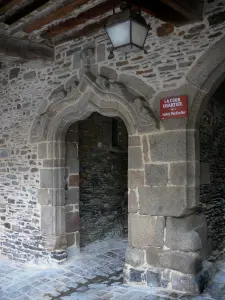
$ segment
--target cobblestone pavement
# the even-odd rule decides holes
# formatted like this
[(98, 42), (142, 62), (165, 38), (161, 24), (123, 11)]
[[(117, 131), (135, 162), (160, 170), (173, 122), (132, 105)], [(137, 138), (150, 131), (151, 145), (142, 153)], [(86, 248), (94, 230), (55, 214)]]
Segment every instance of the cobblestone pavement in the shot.
[(125, 240), (112, 239), (105, 241), (95, 243), (86, 247), (78, 257), (72, 259), (62, 266), (55, 268), (48, 268), (42, 269), (35, 267), (28, 267), (5, 260), (0, 260), (0, 300), (48, 300), (52, 299), (75, 300), (139, 300), (167, 300), (171, 299), (194, 300), (225, 300), (225, 262), (217, 264), (219, 269), (210, 285), (203, 295), (197, 297), (182, 295), (178, 295), (174, 293), (166, 294), (159, 290), (129, 287), (122, 284), (122, 270), (124, 262), (124, 257), (125, 249), (127, 244)]

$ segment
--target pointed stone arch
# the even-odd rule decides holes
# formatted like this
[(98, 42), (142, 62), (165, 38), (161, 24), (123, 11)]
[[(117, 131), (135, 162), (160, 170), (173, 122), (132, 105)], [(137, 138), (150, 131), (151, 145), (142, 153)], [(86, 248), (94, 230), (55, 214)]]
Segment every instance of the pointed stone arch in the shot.
[[(59, 253), (58, 258), (60, 260), (67, 247), (65, 217), (65, 192), (64, 188), (65, 166), (65, 139), (66, 133), (71, 124), (75, 122), (86, 118), (94, 112), (97, 112), (105, 116), (114, 117), (120, 117), (125, 123), (130, 138), (146, 133), (158, 131), (159, 123), (147, 100), (143, 95), (143, 91), (150, 99), (154, 91), (143, 82), (139, 80), (130, 87), (121, 82), (122, 81), (129, 82), (129, 76), (122, 76), (119, 82), (114, 82), (102, 76), (96, 76), (88, 70), (84, 72), (79, 83), (75, 75), (64, 85), (62, 85), (52, 91), (48, 99), (38, 111), (31, 128), (30, 135), (30, 142), (38, 144), (38, 153), (39, 157), (43, 162), (43, 167), (40, 171), (40, 188), (38, 192), (38, 201), (41, 206), (41, 227), (43, 238), (45, 248), (54, 253), (54, 257), (57, 257), (56, 253)], [(132, 149), (129, 153), (132, 157), (134, 151)], [(131, 82), (135, 77), (130, 77)], [(140, 162), (142, 157), (137, 157)], [(140, 87), (140, 91), (136, 88), (133, 87)], [(141, 150), (138, 155), (142, 156)], [(141, 149), (138, 143), (138, 150)]]

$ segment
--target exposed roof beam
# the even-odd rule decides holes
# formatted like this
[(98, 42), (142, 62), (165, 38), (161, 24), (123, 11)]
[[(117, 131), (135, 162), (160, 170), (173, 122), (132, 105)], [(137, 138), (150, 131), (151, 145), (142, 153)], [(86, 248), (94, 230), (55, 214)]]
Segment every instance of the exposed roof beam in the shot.
[(30, 2), (25, 2), (19, 6), (18, 7), (17, 9), (6, 12), (6, 14), (0, 18), (0, 21), (5, 23), (6, 24), (10, 25), (14, 23), (32, 12), (50, 1), (51, 0), (33, 0)]
[(191, 0), (187, 1), (183, 0), (162, 0), (160, 1), (164, 3), (168, 6), (172, 8), (179, 13), (185, 17), (189, 20), (197, 21), (202, 19), (203, 15), (203, 10), (204, 0)]
[(36, 43), (31, 41), (23, 40), (22, 40), (4, 35), (4, 34), (0, 33), (0, 54), (1, 54), (15, 58), (22, 59), (29, 61), (30, 60), (34, 60), (53, 61), (54, 59), (54, 49), (45, 45)]
[(104, 2), (97, 5), (90, 9), (83, 12), (82, 12), (75, 17), (69, 19), (56, 25), (50, 26), (46, 31), (41, 34), (42, 37), (47, 38), (51, 38), (64, 32), (72, 29), (79, 25), (81, 25), (85, 23), (90, 20), (91, 20), (99, 16), (101, 16), (113, 9), (113, 6), (118, 6), (121, 2), (121, 0), (108, 0)]
[(89, 2), (89, 0), (69, 0), (69, 3), (67, 0), (66, 2), (61, 4), (63, 6), (57, 7), (48, 14), (39, 18), (40, 19), (35, 20), (23, 28), (26, 33), (30, 33), (36, 30), (38, 30), (42, 28), (45, 25), (52, 23), (52, 22), (60, 19), (71, 13), (74, 9), (76, 9), (85, 4)]
[(2, 15), (12, 9), (13, 7), (18, 6), (24, 3), (22, 2), (25, 0), (13, 0), (9, 1), (6, 1), (4, 5), (1, 5), (0, 11), (0, 15)]
[(106, 17), (92, 24), (90, 24), (86, 26), (79, 30), (75, 31), (71, 31), (67, 34), (63, 34), (55, 38), (54, 43), (56, 45), (63, 43), (72, 39), (77, 39), (85, 36), (89, 36), (97, 32), (97, 31), (102, 29), (104, 25), (107, 21), (108, 17)]

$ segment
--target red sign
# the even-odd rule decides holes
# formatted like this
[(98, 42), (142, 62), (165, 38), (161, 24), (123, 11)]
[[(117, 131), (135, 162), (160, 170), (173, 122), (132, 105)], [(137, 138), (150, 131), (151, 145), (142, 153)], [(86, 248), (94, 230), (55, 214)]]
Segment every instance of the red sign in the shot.
[(180, 118), (184, 118), (188, 116), (188, 97), (186, 96), (175, 96), (166, 98), (160, 100), (160, 119)]

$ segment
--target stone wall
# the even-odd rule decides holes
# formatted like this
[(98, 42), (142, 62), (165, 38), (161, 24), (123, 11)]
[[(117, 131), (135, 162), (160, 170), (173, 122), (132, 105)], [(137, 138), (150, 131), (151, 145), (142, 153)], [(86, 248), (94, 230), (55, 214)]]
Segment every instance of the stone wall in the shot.
[(225, 225), (225, 213), (224, 209), (225, 201), (225, 187), (224, 183), (225, 173), (225, 145), (224, 136), (225, 126), (224, 103), (223, 105), (224, 97), (224, 82), (209, 102), (202, 116), (199, 130), (200, 132), (200, 149), (201, 171), (201, 191), (200, 193), (201, 205), (207, 218), (208, 230), (208, 234), (212, 241), (213, 257), (216, 258), (220, 256), (224, 253), (225, 241), (225, 235), (224, 231)]
[[(127, 163), (127, 147), (120, 149), (114, 149), (112, 146), (112, 119), (107, 117), (100, 116), (99, 114), (93, 114), (91, 117), (79, 123), (79, 148), (80, 170), (80, 236), (81, 246), (97, 240), (116, 235), (123, 235), (124, 231), (127, 227), (128, 206), (127, 199), (127, 172), (128, 168)], [(128, 139), (127, 133), (125, 139)]]
[[(224, 36), (225, 29), (224, 16), (224, 1), (215, 1), (206, 2), (204, 21), (194, 24), (176, 28), (148, 16), (151, 27), (146, 45), (148, 52), (147, 56), (142, 53), (130, 54), (126, 57), (118, 51), (114, 60), (107, 60), (110, 44), (101, 30), (95, 36), (78, 41), (73, 41), (56, 47), (55, 63), (48, 67), (35, 67), (28, 64), (9, 66), (0, 70), (0, 93), (1, 105), (0, 144), (1, 148), (8, 150), (9, 156), (3, 159), (0, 164), (0, 189), (1, 193), (0, 212), (1, 239), (0, 244), (2, 254), (13, 259), (37, 262), (38, 258), (47, 259), (52, 255), (42, 246), (45, 239), (40, 229), (41, 221), (40, 202), (37, 195), (40, 184), (40, 173), (44, 173), (51, 163), (54, 164), (53, 156), (50, 142), (47, 149), (46, 144), (30, 143), (30, 131), (35, 116), (42, 116), (46, 112), (43, 108), (59, 101), (76, 86), (82, 73), (82, 63), (80, 56), (83, 50), (90, 47), (94, 49), (94, 55), (91, 59), (91, 69), (94, 74), (100, 74), (112, 81), (116, 81), (130, 86), (132, 90), (139, 89), (150, 105), (159, 92), (181, 86), (185, 81), (186, 76), (197, 60), (206, 50)], [(151, 142), (165, 148), (164, 139), (169, 140), (166, 146), (170, 150), (170, 140), (182, 140), (185, 144), (186, 140), (181, 133), (167, 133), (160, 127), (161, 132), (156, 132), (161, 136), (153, 135), (149, 143), (149, 134), (141, 138), (142, 147), (140, 147), (140, 136), (132, 140), (135, 146), (131, 146), (131, 155), (137, 154), (136, 165), (131, 164), (131, 169), (138, 170), (134, 174), (142, 176), (145, 169), (143, 162), (148, 165), (152, 161), (154, 166), (150, 170), (146, 167), (148, 174), (155, 168), (158, 173), (176, 172), (176, 168), (183, 170), (183, 162), (186, 158), (182, 157), (181, 164), (173, 165), (179, 154), (178, 152), (164, 160), (157, 156), (158, 148), (148, 155), (148, 148)], [(137, 204), (136, 200), (137, 186), (130, 190), (130, 201), (131, 211), (137, 212)], [(168, 184), (167, 178), (162, 179), (163, 185)], [(159, 168), (158, 162), (167, 163)], [(146, 154), (141, 158), (141, 148)], [(158, 189), (154, 188), (157, 201)], [(146, 185), (151, 185), (153, 181), (149, 180)], [(167, 168), (170, 161), (173, 168)], [(141, 221), (145, 222), (145, 217), (141, 217)], [(41, 135), (40, 131), (36, 132), (37, 136)], [(173, 184), (177, 185), (176, 177)], [(164, 204), (168, 205), (166, 199)], [(143, 176), (140, 181), (144, 181)], [(184, 184), (182, 180), (178, 181)]]
[[(94, 113), (88, 118), (82, 121), (77, 122), (69, 127), (66, 137), (66, 202), (66, 221), (67, 239), (68, 247), (81, 247), (94, 241), (114, 236), (127, 234), (128, 204), (127, 188), (128, 152), (128, 136), (126, 128), (122, 120), (114, 118), (110, 118)], [(118, 138), (119, 144), (116, 148), (113, 144), (113, 133), (112, 122), (116, 121), (118, 125)]]

